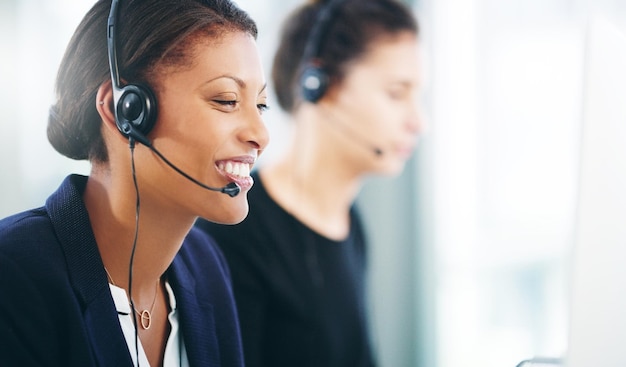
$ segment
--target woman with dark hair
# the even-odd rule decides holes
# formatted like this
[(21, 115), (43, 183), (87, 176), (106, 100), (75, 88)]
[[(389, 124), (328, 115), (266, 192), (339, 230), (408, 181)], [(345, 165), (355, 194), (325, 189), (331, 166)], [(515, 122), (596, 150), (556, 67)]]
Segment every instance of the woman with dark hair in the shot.
[(49, 111), (48, 138), (57, 151), (72, 159), (89, 159), (92, 168), (89, 176), (69, 175), (43, 206), (0, 220), (0, 366), (244, 366), (239, 327), (227, 264), (213, 240), (191, 227), (199, 216), (211, 221), (233, 224), (242, 220), (248, 213), (247, 193), (252, 185), (249, 171), (269, 140), (261, 115), (266, 103), (266, 85), (256, 44), (257, 27), (250, 17), (228, 0), (100, 0), (87, 13), (73, 35), (61, 63), (56, 84), (56, 101)]
[(286, 20), (274, 62), (272, 75), (278, 102), (295, 122), (294, 138), (286, 153), (253, 173), (256, 184), (249, 194), (251, 212), (241, 224), (223, 227), (200, 220), (197, 225), (213, 235), (222, 249), (231, 268), (242, 330), (246, 366), (287, 367), (295, 366), (352, 367), (375, 365), (368, 329), (366, 301), (366, 241), (354, 202), (365, 177), (372, 174), (393, 175), (400, 173), (414, 148), (421, 129), (418, 98), (420, 82), (419, 71), (418, 26), (411, 9), (395, 0), (331, 0), (309, 2), (296, 9)]

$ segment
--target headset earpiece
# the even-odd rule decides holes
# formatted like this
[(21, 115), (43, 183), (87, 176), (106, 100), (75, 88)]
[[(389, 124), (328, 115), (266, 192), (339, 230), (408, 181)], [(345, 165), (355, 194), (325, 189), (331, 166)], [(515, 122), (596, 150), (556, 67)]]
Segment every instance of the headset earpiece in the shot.
[(111, 76), (115, 108), (114, 110), (117, 128), (126, 138), (132, 137), (139, 141), (147, 141), (146, 137), (155, 124), (157, 115), (157, 105), (155, 95), (149, 87), (137, 84), (129, 84), (121, 87), (120, 78), (118, 71), (117, 48), (116, 44), (117, 38), (117, 8), (119, 4), (119, 0), (112, 0), (111, 7), (107, 23), (107, 44), (109, 64)]
[(341, 4), (343, 0), (331, 0), (323, 4), (317, 15), (305, 44), (302, 58), (299, 82), (300, 95), (307, 102), (315, 103), (321, 99), (328, 89), (329, 81), (329, 77), (323, 66), (323, 60), (320, 59), (321, 46), (328, 30), (328, 26), (333, 17), (335, 9)]
[(315, 104), (325, 93), (329, 83), (329, 78), (326, 72), (321, 67), (309, 64), (304, 68), (301, 74), (300, 80), (301, 94), (304, 100)]
[(156, 121), (157, 111), (156, 99), (150, 88), (136, 84), (130, 84), (121, 88), (119, 98), (116, 102), (115, 108), (116, 122), (119, 131), (127, 138), (131, 136), (137, 139), (137, 137), (131, 135), (135, 132), (142, 134), (143, 136), (147, 136), (154, 126)]

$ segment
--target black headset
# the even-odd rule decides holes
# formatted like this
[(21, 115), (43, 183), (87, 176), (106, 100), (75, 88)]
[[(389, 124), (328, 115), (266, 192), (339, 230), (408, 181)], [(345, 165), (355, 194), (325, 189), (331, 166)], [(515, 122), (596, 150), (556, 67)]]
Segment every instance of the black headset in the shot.
[(136, 84), (129, 84), (125, 86), (121, 87), (118, 71), (118, 67), (116, 41), (117, 30), (116, 29), (118, 0), (113, 0), (107, 24), (108, 54), (112, 82), (113, 92), (115, 118), (117, 127), (122, 134), (127, 138), (131, 137), (139, 141), (146, 140), (145, 136), (151, 131), (155, 124), (157, 115), (157, 104), (155, 95), (150, 88), (144, 85)]
[(325, 4), (323, 4), (317, 15), (305, 44), (301, 65), (301, 70), (299, 82), (301, 96), (304, 100), (315, 104), (325, 93), (328, 87), (329, 81), (329, 77), (320, 58), (320, 51), (322, 43), (325, 38), (328, 26), (332, 19), (336, 8), (344, 1), (342, 0), (330, 0)]

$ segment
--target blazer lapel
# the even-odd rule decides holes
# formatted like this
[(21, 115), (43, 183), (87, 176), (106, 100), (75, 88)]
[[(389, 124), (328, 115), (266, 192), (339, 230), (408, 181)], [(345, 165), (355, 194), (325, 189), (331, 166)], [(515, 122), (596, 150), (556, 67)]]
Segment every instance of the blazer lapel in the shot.
[(174, 261), (168, 275), (173, 290), (177, 299), (177, 307), (180, 311), (180, 322), (190, 366), (211, 366), (220, 367), (220, 358), (213, 307), (202, 290), (196, 291), (195, 281), (184, 263), (177, 257)]
[(113, 300), (110, 293), (104, 268), (91, 227), (88, 215), (82, 199), (82, 194), (86, 181), (85, 177), (72, 175), (65, 180), (59, 189), (46, 201), (46, 206), (66, 259), (70, 280), (75, 293), (82, 306), (85, 326), (92, 348), (92, 353), (97, 362), (97, 366), (133, 366), (132, 361), (121, 328)]
[(114, 307), (110, 307), (113, 302), (109, 291), (102, 294), (91, 302), (85, 309), (84, 317), (90, 340), (92, 346), (98, 346), (92, 350), (98, 366), (134, 366), (127, 345), (122, 333), (117, 313)]

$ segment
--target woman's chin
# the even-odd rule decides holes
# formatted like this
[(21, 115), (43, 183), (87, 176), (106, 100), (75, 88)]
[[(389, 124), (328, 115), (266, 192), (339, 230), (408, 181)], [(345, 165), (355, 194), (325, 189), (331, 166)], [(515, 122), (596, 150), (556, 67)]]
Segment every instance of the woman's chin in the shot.
[(244, 220), (247, 217), (249, 210), (247, 199), (244, 199), (242, 205), (230, 205), (223, 209), (218, 213), (211, 213), (214, 215), (208, 215), (204, 217), (208, 221), (220, 224), (228, 225), (232, 225), (237, 224)]

